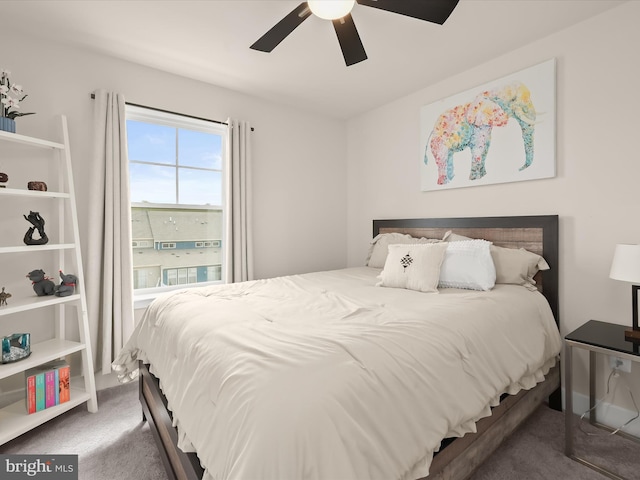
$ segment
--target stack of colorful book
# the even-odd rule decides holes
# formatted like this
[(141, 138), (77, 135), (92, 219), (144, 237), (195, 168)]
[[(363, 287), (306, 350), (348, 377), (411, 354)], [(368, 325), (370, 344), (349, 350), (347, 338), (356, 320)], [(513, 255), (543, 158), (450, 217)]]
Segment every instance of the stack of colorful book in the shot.
[(28, 415), (63, 403), (69, 401), (70, 397), (70, 366), (64, 361), (55, 361), (29, 369), (25, 372), (26, 382), (26, 403)]

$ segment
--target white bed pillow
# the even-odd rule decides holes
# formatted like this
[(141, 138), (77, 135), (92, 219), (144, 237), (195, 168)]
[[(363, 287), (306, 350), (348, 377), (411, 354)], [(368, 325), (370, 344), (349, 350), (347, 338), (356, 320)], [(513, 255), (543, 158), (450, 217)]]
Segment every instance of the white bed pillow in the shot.
[(423, 244), (438, 243), (442, 241), (438, 239), (420, 238), (413, 237), (407, 234), (394, 232), (392, 233), (387, 233), (379, 234), (372, 239), (365, 265), (370, 267), (383, 268), (388, 254), (388, 246), (392, 244)]
[(378, 277), (379, 281), (378, 286), (409, 289), (424, 292), (437, 292), (441, 266), (447, 249), (447, 243), (439, 243), (405, 244), (393, 244), (388, 246), (388, 253), (383, 270)]
[[(496, 284), (514, 284), (524, 286), (530, 290), (536, 290), (535, 281), (533, 277), (541, 270), (549, 270), (550, 268), (545, 259), (539, 255), (522, 248), (509, 248), (491, 245), (490, 251), (493, 259), (496, 271)], [(471, 238), (448, 231), (443, 237), (443, 241), (448, 242), (455, 242), (469, 240)]]
[(439, 288), (457, 288), (488, 291), (492, 289), (496, 281), (496, 271), (490, 249), (491, 243), (485, 240), (465, 240), (461, 241), (448, 242), (445, 255), (440, 271)]
[(518, 249), (514, 249), (492, 246), (492, 254), (496, 268), (497, 276), (496, 283), (523, 285), (531, 290), (536, 290), (534, 277), (539, 270), (549, 270), (550, 268), (545, 259), (539, 255), (522, 248)]

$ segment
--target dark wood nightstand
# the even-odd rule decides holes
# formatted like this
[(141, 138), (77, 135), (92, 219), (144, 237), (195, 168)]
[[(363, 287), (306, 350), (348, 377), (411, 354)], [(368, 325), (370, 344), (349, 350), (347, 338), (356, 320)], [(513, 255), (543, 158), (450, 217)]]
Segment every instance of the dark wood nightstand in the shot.
[(593, 409), (590, 413), (590, 423), (607, 429), (609, 428), (598, 423), (596, 417), (596, 412), (594, 408), (596, 402), (595, 390), (596, 357), (598, 353), (631, 360), (633, 362), (640, 362), (640, 345), (625, 340), (625, 331), (629, 328), (624, 325), (618, 325), (594, 320), (590, 320), (577, 329), (565, 336), (565, 355), (564, 359), (565, 375), (565, 455), (611, 478), (618, 479), (623, 479), (614, 473), (576, 456), (574, 452), (574, 424), (572, 389), (572, 356), (574, 348), (580, 348), (589, 351), (589, 406)]

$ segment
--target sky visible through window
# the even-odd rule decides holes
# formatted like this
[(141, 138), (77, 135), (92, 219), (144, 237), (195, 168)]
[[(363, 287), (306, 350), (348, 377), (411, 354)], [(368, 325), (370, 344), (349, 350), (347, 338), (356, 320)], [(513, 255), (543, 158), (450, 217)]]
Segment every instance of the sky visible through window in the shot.
[(130, 164), (130, 187), (132, 203), (148, 203), (222, 206), (222, 137), (217, 134), (131, 120), (127, 120), (128, 152)]

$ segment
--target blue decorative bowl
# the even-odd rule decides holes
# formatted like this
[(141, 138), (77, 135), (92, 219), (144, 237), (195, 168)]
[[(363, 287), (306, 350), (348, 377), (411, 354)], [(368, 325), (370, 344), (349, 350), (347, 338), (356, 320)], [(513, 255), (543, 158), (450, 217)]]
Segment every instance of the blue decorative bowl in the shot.
[(23, 333), (21, 334), (14, 334), (0, 338), (1, 349), (2, 355), (0, 363), (4, 364), (18, 361), (28, 357), (31, 353), (30, 348), (30, 333)]

